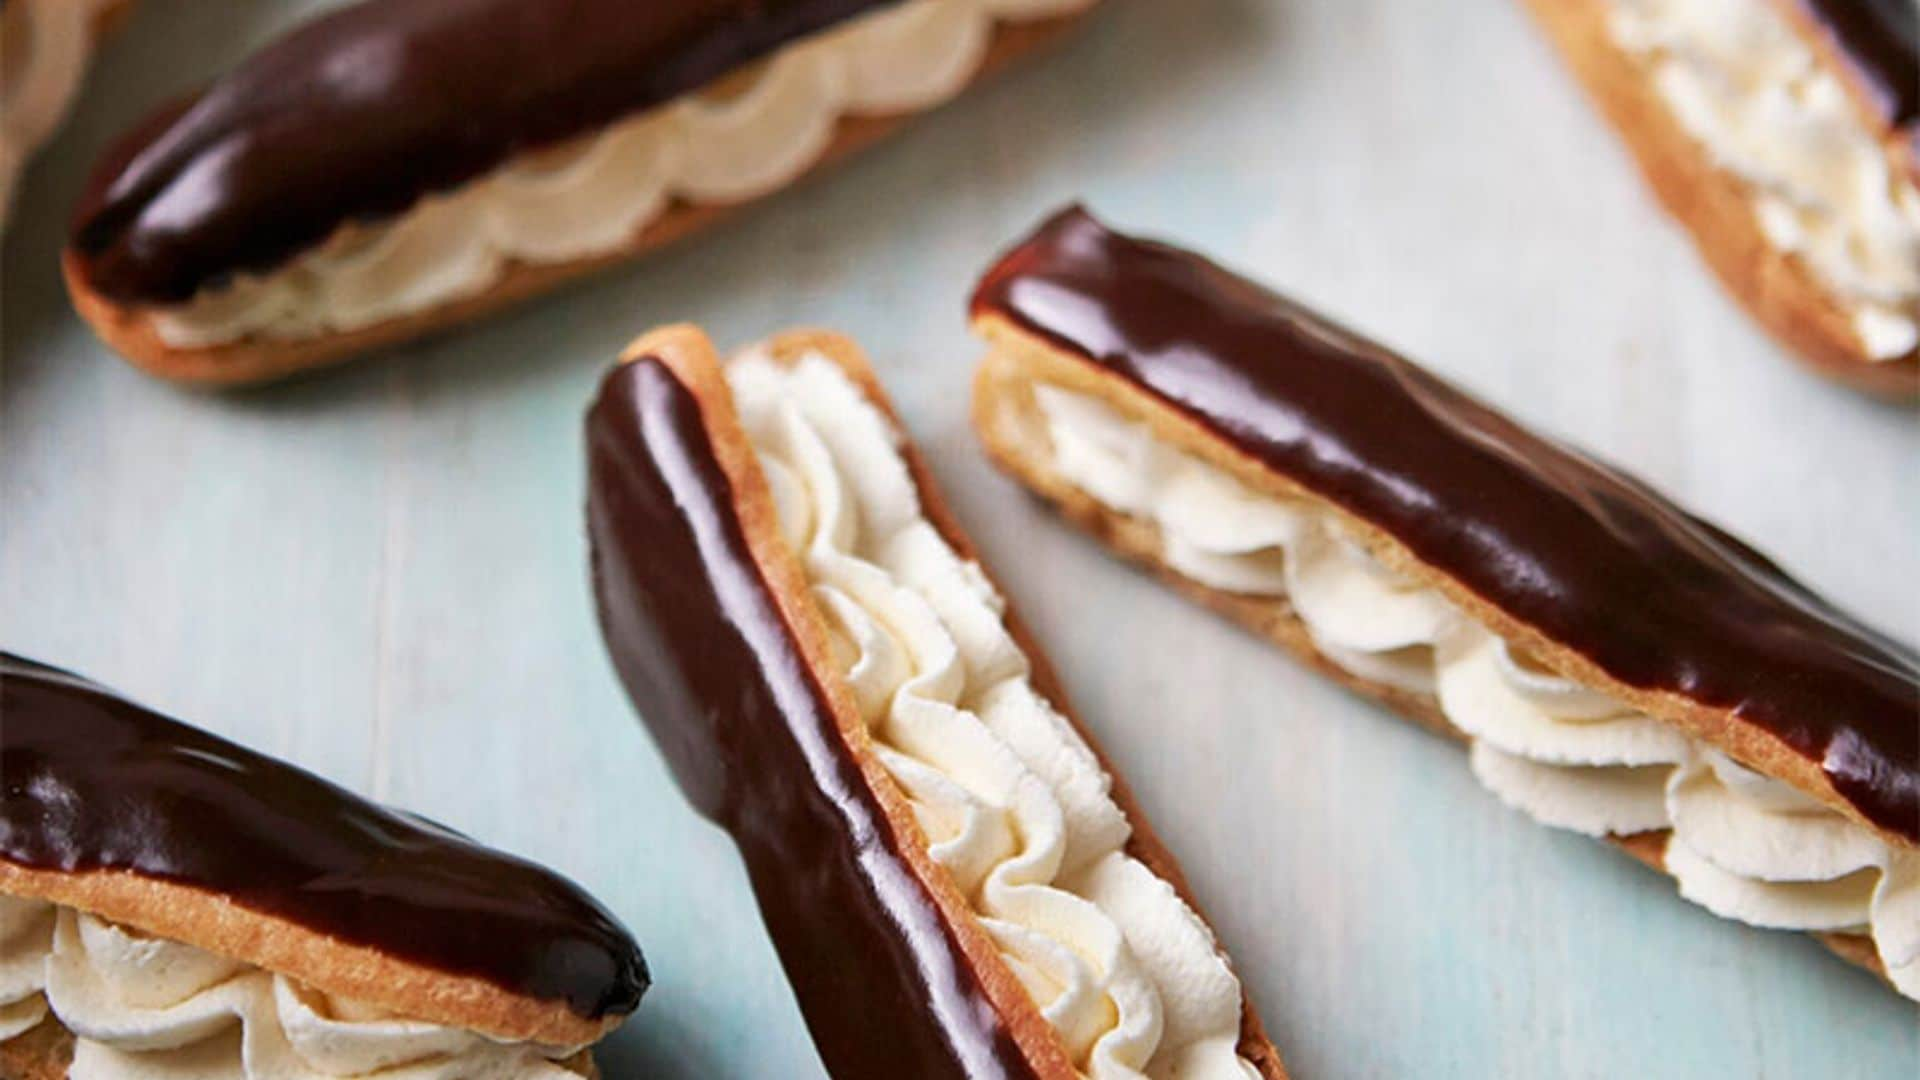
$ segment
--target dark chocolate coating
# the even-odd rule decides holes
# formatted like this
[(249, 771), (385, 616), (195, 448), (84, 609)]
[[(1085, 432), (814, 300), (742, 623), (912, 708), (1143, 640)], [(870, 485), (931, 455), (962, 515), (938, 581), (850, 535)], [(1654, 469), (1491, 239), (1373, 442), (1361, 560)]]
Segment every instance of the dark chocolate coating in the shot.
[(453, 188), (524, 151), (550, 145), (677, 97), (794, 40), (894, 0), (365, 0), (307, 23), (265, 48), (195, 98), (163, 110), (130, 132), (98, 165), (74, 218), (71, 247), (91, 288), (120, 303), (173, 304), (238, 273), (267, 271), (320, 242), (344, 223), (398, 215), (424, 195)]
[(1794, 0), (1803, 6), (1817, 26), (1823, 27), (1869, 90), (1877, 97), (1891, 128), (1901, 128), (1920, 120), (1920, 8), (1911, 0)]
[(1191, 252), (1115, 234), (1078, 207), (1052, 217), (987, 271), (971, 302), (975, 315), (991, 313), (1136, 384), (1271, 468), (1387, 532), (1423, 561), (1633, 688), (1679, 693), (1759, 726), (1822, 767), (1841, 796), (1889, 832), (1920, 841), (1920, 655), (1834, 608), (1747, 546), (1689, 514), (1630, 476), (1539, 436), (1384, 348)]
[(631, 1013), (649, 984), (639, 946), (614, 918), (574, 884), (532, 863), (488, 849), (423, 819), (382, 808), (315, 776), (160, 715), (78, 676), (0, 652), (0, 858), (24, 868), (70, 872), (122, 871), (218, 893), (239, 906), (433, 969), (482, 979), (512, 993), (563, 1003), (588, 1020)]
[(693, 806), (731, 833), (746, 864), (758, 903), (824, 1063), (836, 1077), (1033, 1077), (1030, 1067), (986, 995), (932, 897), (902, 854), (901, 841), (862, 774), (823, 694), (748, 547), (729, 481), (719, 464), (693, 394), (657, 358), (643, 358), (610, 372), (588, 417), (589, 517), (594, 586), (603, 636), (622, 681)]

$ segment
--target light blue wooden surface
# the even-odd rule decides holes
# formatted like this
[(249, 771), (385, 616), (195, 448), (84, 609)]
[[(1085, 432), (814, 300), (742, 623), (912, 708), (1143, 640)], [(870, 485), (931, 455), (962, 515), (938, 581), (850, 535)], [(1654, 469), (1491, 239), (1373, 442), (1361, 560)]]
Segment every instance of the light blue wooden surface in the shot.
[(1920, 433), (1913, 419), (1803, 377), (1714, 288), (1683, 238), (1650, 207), (1619, 150), (1512, 5), (1411, 0), (1113, 0), (1080, 41), (987, 87), (857, 162), (656, 260), (488, 325), (296, 386), (218, 397), (159, 386), (108, 358), (66, 309), (54, 266), (64, 216), (92, 154), (145, 107), (227, 65), (304, 6), (151, 0), (108, 48), (70, 129), (32, 173), (6, 246), (0, 424), (0, 641), (567, 872), (605, 899), (644, 941), (658, 984), (603, 1056), (613, 1077), (809, 1076), (819, 1071), (728, 840), (686, 810), (613, 682), (590, 617), (582, 537), (579, 419), (598, 374), (628, 337), (657, 321), (695, 319), (732, 344), (802, 321), (846, 328), (867, 344), (953, 500), (1208, 904), (1298, 1076), (1912, 1077), (1920, 1066), (1915, 1010), (1805, 939), (1735, 927), (1675, 899), (1669, 884), (1594, 843), (1531, 826), (1477, 790), (1458, 751), (1327, 685), (1119, 567), (1053, 523), (982, 463), (965, 425), (964, 394), (976, 347), (961, 326), (964, 291), (998, 245), (1074, 195), (1126, 226), (1181, 236), (1397, 344), (1544, 429), (1605, 452), (1748, 537), (1846, 604), (1911, 641), (1920, 630)]

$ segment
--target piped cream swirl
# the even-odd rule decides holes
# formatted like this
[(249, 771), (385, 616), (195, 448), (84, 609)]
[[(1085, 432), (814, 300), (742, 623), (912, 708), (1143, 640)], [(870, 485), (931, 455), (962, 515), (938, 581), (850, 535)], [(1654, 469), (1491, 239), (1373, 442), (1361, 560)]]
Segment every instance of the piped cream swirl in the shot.
[(321, 1080), (337, 1077), (379, 1077), (383, 1080), (575, 1080), (576, 1074), (556, 1063), (578, 1049), (497, 1042), (474, 1032), (391, 1016), (361, 1004), (330, 997), (288, 978), (174, 941), (145, 936), (85, 913), (33, 900), (0, 896), (0, 1042), (28, 1030), (50, 1013), (77, 1037), (70, 1075), (76, 1080), (161, 1080), (172, 1077), (220, 1077), (238, 1080)]
[(56, 918), (53, 906), (0, 894), (0, 1043), (10, 1039), (38, 1025), (45, 1017), (46, 958), (51, 950)]
[(1712, 156), (1713, 161), (1753, 187), (1753, 211), (1763, 234), (1778, 250), (1797, 255), (1851, 312), (1857, 337), (1871, 359), (1893, 359), (1910, 353), (1920, 341), (1920, 193), (1864, 123), (1837, 76), (1826, 69), (1774, 4), (1755, 0), (1610, 0), (1609, 31), (1618, 46), (1649, 64), (1657, 92), (1682, 128)]
[(782, 531), (801, 558), (882, 764), (906, 794), (940, 864), (946, 868), (1081, 1070), (1096, 1080), (1139, 1077), (1247, 1080), (1257, 1074), (1237, 1053), (1241, 1015), (1240, 986), (1205, 925), (1166, 882), (1124, 851), (1131, 825), (1110, 795), (1112, 780), (1069, 722), (1032, 687), (1029, 660), (1002, 622), (1003, 603), (977, 565), (963, 560), (926, 518), (891, 425), (832, 361), (809, 354), (790, 367), (751, 353), (727, 366), (741, 416), (774, 494)]
[(1435, 696), (1448, 721), (1470, 737), (1472, 771), (1499, 798), (1547, 824), (1601, 837), (1671, 828), (1666, 861), (1684, 896), (1726, 917), (1769, 928), (1870, 933), (1896, 988), (1920, 1000), (1920, 852), (1897, 847), (1794, 788), (1747, 769), (1663, 721), (1533, 663), (1435, 591), (1392, 572), (1355, 543), (1328, 511), (1255, 493), (1221, 470), (1165, 443), (1102, 401), (1048, 384), (1033, 389), (1056, 474), (1110, 509), (1155, 523), (1167, 565), (1202, 585), (1235, 593), (1288, 599), (1323, 655), (1359, 677)]
[(273, 271), (210, 288), (185, 304), (151, 309), (156, 332), (172, 348), (210, 347), (252, 337), (295, 340), (360, 329), (484, 292), (514, 263), (541, 264), (588, 258), (617, 251), (673, 203), (730, 204), (757, 198), (789, 183), (822, 158), (842, 117), (895, 115), (929, 109), (955, 96), (972, 79), (986, 55), (996, 21), (1031, 21), (1088, 7), (1094, 0), (907, 0), (790, 45), (758, 64), (712, 85), (526, 160), (515, 161), (449, 192), (431, 195), (392, 221), (344, 227), (322, 246)]

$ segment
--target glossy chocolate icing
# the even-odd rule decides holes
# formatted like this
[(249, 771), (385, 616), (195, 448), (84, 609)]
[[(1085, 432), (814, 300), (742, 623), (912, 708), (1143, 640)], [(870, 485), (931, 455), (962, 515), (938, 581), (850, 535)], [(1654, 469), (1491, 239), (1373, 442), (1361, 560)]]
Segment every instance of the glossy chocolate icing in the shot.
[(153, 712), (70, 673), (0, 652), (0, 858), (25, 868), (74, 872), (118, 870), (216, 892), (239, 906), (438, 970), (482, 979), (512, 993), (560, 1002), (589, 1020), (633, 1012), (650, 979), (638, 946), (612, 916), (572, 883), (534, 864), (491, 850), (417, 817), (386, 810), (310, 774)]
[(608, 374), (588, 418), (589, 516), (594, 586), (601, 625), (615, 668), (692, 804), (735, 837), (760, 906), (823, 1060), (833, 1075), (853, 1077), (1032, 1077), (1032, 1071), (982, 989), (934, 901), (901, 853), (901, 841), (867, 783), (747, 544), (728, 479), (716, 457), (694, 395), (656, 358), (641, 358)]
[(1879, 100), (1892, 128), (1909, 126), (1920, 119), (1920, 8), (1911, 0), (1789, 0), (1801, 4), (1815, 24), (1829, 33), (1841, 54), (1851, 64), (1864, 84)]
[(971, 302), (975, 316), (992, 314), (1135, 383), (1280, 473), (1386, 531), (1424, 561), (1634, 688), (1677, 692), (1761, 726), (1822, 767), (1837, 790), (1869, 819), (1900, 836), (1920, 841), (1920, 655), (1832, 607), (1740, 541), (1688, 514), (1634, 478), (1539, 436), (1391, 352), (1193, 253), (1112, 233), (1082, 209), (1070, 208), (1046, 222), (987, 271)]
[(194, 99), (169, 107), (133, 131), (101, 161), (75, 214), (71, 246), (92, 289), (120, 303), (175, 303), (238, 273), (267, 271), (325, 239), (342, 223), (398, 215), (425, 194), (450, 189), (525, 151), (559, 142), (685, 94), (794, 40), (893, 0), (365, 0), (312, 21), (271, 44)]

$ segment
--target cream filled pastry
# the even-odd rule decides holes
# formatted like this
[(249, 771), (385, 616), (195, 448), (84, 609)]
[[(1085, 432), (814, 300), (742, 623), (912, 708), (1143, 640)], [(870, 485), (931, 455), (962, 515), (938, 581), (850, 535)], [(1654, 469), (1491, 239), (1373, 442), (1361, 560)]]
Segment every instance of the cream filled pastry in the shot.
[(193, 1076), (261, 1080), (375, 1076), (403, 1080), (551, 1080), (596, 1075), (586, 1048), (631, 1013), (648, 981), (638, 949), (620, 926), (577, 887), (538, 867), (480, 847), (435, 825), (377, 808), (307, 774), (154, 714), (75, 676), (0, 653), (0, 759), (9, 780), (0, 811), (0, 1063), (8, 1077), (119, 1080)]
[(692, 800), (734, 833), (824, 1061), (835, 1075), (1016, 1076), (1237, 1080), (1284, 1075), (1276, 1052), (1260, 1033), (1239, 981), (1172, 863), (1054, 688), (1050, 674), (942, 506), (856, 350), (835, 335), (792, 333), (722, 363), (698, 330), (672, 327), (640, 339), (606, 381), (589, 420), (591, 533), (602, 626), (622, 677)]
[(1530, 4), (1635, 154), (1655, 191), (1686, 226), (1729, 289), (1774, 333), (1824, 373), (1873, 391), (1910, 398), (1920, 391), (1920, 32), (1920, 11), (1905, 0), (1536, 0)]
[(1823, 934), (1845, 955), (1867, 957), (1901, 993), (1920, 1000), (1920, 769), (1914, 746), (1920, 671), (1912, 650), (1863, 628), (1721, 531), (1691, 518), (1641, 484), (1530, 433), (1388, 352), (1188, 252), (1111, 233), (1080, 211), (1055, 217), (988, 272), (973, 302), (976, 322), (993, 346), (977, 382), (976, 425), (996, 461), (1123, 552), (1339, 678), (1470, 744), (1472, 772), (1501, 799), (1547, 824), (1621, 841), (1672, 873), (1682, 895), (1732, 920)]
[[(665, 242), (727, 208), (765, 196), (904, 117), (950, 100), (989, 66), (1026, 50), (1094, 0), (684, 0), (648, 6), (645, 19), (611, 0), (559, 9), (531, 0), (369, 0), (297, 30), (160, 124), (146, 126), (103, 163), (79, 216), (67, 263), (76, 301), (112, 345), (163, 375), (241, 382), (313, 365), (452, 321)], [(364, 71), (333, 60), (377, 48), (407, 57), (369, 90)], [(307, 159), (339, 167), (319, 191), (297, 165)], [(436, 65), (463, 64), (462, 78), (435, 81)]]
[(1673, 829), (1666, 860), (1684, 895), (1730, 918), (1781, 929), (1870, 932), (1901, 992), (1920, 1000), (1920, 955), (1882, 944), (1880, 928), (1904, 945), (1920, 930), (1915, 898), (1902, 895), (1920, 869), (1913, 852), (1897, 853), (1869, 830), (1787, 785), (1744, 769), (1716, 750), (1618, 700), (1540, 667), (1431, 589), (1382, 565), (1332, 516), (1306, 503), (1258, 497), (1219, 469), (1180, 452), (1095, 398), (1044, 384), (1033, 386), (1058, 476), (1114, 511), (1154, 521), (1162, 540), (1159, 556), (1171, 570), (1207, 588), (1290, 603), (1320, 654), (1355, 677), (1434, 696), (1447, 722), (1470, 738), (1473, 772), (1494, 793), (1542, 822), (1597, 836)]
[(6, 224), (19, 178), (34, 153), (51, 138), (69, 112), (87, 70), (101, 23), (126, 8), (131, 0), (10, 0), (0, 7), (0, 229)]

